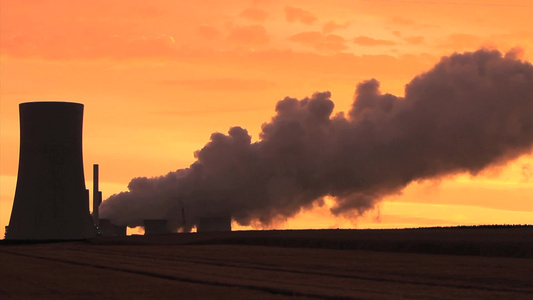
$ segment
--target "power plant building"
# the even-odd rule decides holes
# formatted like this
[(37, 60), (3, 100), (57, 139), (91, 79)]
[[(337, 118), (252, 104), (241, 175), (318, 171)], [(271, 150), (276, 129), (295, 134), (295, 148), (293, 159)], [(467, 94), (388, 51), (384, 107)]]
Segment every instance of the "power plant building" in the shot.
[(101, 236), (107, 237), (111, 237), (126, 236), (127, 232), (127, 226), (121, 226), (113, 224), (109, 219), (99, 219), (99, 224), (98, 228)]
[(10, 221), (6, 233), (6, 239), (21, 240), (66, 240), (90, 238), (95, 235), (94, 225), (89, 210), (89, 194), (85, 184), (82, 150), (82, 142), (83, 104), (66, 102), (29, 102), (19, 104), (20, 122), (20, 150), (17, 182), (15, 196)]
[(144, 225), (145, 235), (160, 235), (169, 234), (171, 233), (169, 229), (167, 227), (167, 223), (168, 223), (166, 219), (147, 219), (143, 220)]
[(231, 216), (227, 215), (228, 216), (206, 217), (200, 219), (197, 225), (197, 232), (224, 232), (231, 231)]

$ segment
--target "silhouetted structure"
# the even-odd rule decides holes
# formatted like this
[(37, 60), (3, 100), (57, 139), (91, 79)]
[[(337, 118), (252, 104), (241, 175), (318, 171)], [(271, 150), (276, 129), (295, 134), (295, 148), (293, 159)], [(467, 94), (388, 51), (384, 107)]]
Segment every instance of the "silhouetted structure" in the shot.
[(93, 211), (92, 213), (93, 221), (96, 227), (99, 227), (99, 207), (102, 201), (102, 194), (100, 190), (99, 192), (99, 165), (94, 163), (93, 168)]
[(168, 234), (171, 232), (170, 231), (167, 227), (167, 220), (165, 219), (146, 219), (143, 221), (144, 225), (145, 235), (155, 235)]
[(101, 236), (126, 236), (126, 231), (127, 227), (125, 226), (121, 226), (113, 224), (109, 219), (100, 219), (98, 220), (99, 226), (98, 226)]
[(201, 218), (199, 221), (197, 227), (197, 232), (203, 232), (226, 231), (231, 231), (231, 216), (228, 215), (226, 216), (209, 217)]
[(89, 211), (89, 194), (85, 184), (82, 153), (82, 140), (83, 104), (63, 102), (31, 102), (19, 104), (20, 120), (20, 149), (18, 174), (15, 197), (8, 230), (6, 234), (6, 239), (29, 240), (57, 240), (82, 239), (91, 237), (95, 235), (94, 226)]

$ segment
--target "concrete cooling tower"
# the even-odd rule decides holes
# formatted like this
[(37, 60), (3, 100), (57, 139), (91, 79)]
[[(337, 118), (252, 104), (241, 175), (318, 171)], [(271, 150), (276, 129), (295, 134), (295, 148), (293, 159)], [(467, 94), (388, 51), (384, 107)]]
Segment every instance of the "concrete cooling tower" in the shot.
[(21, 240), (67, 240), (88, 238), (95, 235), (94, 226), (89, 210), (89, 196), (85, 184), (82, 153), (82, 138), (83, 104), (63, 102), (31, 102), (19, 104), (20, 120), (20, 150), (18, 175), (14, 202), (9, 225), (6, 232), (6, 239)]

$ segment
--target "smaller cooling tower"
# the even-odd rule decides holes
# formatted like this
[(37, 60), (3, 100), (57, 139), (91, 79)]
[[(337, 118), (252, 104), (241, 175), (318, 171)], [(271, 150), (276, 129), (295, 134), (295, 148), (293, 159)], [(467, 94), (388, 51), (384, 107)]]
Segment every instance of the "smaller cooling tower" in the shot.
[(231, 216), (227, 215), (229, 216), (206, 217), (200, 219), (197, 226), (197, 232), (217, 232), (215, 231), (224, 232), (231, 231)]
[(167, 227), (167, 220), (165, 219), (145, 219), (144, 222), (143, 220), (144, 224), (145, 235), (158, 235), (169, 234), (170, 232)]
[(107, 237), (126, 236), (126, 226), (119, 226), (114, 224), (108, 219), (99, 219), (99, 226), (98, 226), (101, 236)]

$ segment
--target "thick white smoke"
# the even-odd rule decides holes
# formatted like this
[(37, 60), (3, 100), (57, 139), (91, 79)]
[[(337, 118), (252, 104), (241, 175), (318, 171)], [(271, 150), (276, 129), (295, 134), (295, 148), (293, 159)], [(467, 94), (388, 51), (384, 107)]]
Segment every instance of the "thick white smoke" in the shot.
[(257, 221), (265, 224), (292, 216), (326, 196), (332, 196), (337, 201), (332, 210), (333, 214), (352, 213), (362, 214), (386, 195), (399, 192), (412, 181), (434, 178), (460, 172), (475, 174), (491, 165), (500, 164), (524, 154), (531, 152), (533, 144), (533, 65), (516, 59), (510, 54), (504, 56), (498, 51), (479, 50), (473, 53), (456, 54), (443, 58), (433, 69), (414, 78), (406, 87), (405, 98), (380, 93), (378, 80), (373, 79), (358, 84), (354, 102), (348, 114), (331, 115), (334, 107), (329, 92), (315, 93), (311, 97), (300, 100), (288, 97), (277, 103), (275, 116), (267, 123), (263, 124), (259, 142), (253, 143), (245, 128), (232, 127), (227, 134), (215, 133), (204, 147), (195, 153), (197, 160), (190, 167), (153, 178), (133, 178), (129, 184), (129, 191), (110, 196), (101, 206), (101, 217), (110, 219), (117, 224), (132, 226), (142, 225), (142, 219), (165, 218), (177, 229), (181, 223), (181, 206), (185, 207), (188, 222), (184, 230), (189, 230), (203, 216), (229, 215), (243, 226)]

